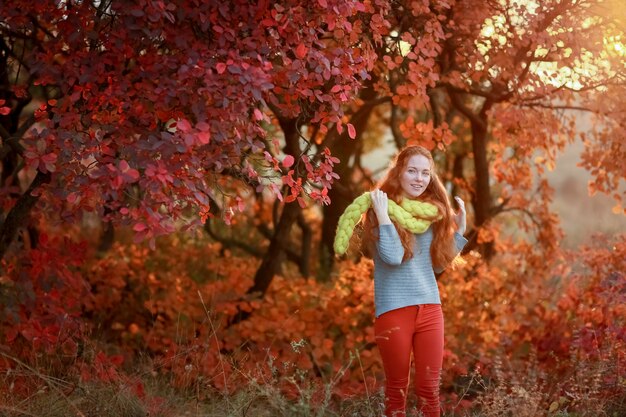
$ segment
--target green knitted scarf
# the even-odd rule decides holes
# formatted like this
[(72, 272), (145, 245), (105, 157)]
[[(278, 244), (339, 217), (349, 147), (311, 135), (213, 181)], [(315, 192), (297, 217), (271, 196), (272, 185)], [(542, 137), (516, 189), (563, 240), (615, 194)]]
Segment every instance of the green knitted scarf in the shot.
[[(396, 221), (400, 225), (413, 233), (422, 233), (426, 231), (432, 222), (441, 218), (438, 208), (433, 204), (404, 198), (399, 206), (394, 200), (388, 200), (388, 211), (391, 219)], [(347, 250), (354, 228), (362, 216), (369, 208), (371, 204), (370, 192), (365, 192), (354, 200), (346, 209), (339, 219), (334, 242), (334, 250), (337, 255), (344, 254)]]

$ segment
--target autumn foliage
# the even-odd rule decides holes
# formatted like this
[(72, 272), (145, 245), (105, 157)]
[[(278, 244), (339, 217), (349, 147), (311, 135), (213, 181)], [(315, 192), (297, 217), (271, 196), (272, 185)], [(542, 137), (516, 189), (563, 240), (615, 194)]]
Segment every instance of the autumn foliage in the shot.
[(155, 414), (164, 400), (148, 394), (141, 375), (153, 375), (199, 400), (236, 395), (250, 386), (268, 386), (294, 403), (306, 399), (340, 414), (346, 400), (364, 397), (373, 415), (384, 377), (373, 337), (372, 264), (355, 249), (340, 259), (331, 248), (338, 217), (352, 200), (377, 182), (370, 150), (384, 156), (416, 142), (432, 150), (442, 180), (450, 193), (465, 198), (469, 214), (464, 268), (446, 270), (439, 278), (446, 325), (445, 371), (442, 383), (443, 406), (453, 415), (476, 407), (486, 415), (556, 415), (569, 412), (623, 412), (625, 393), (626, 242), (623, 234), (593, 236), (577, 249), (562, 248), (563, 231), (552, 205), (556, 197), (547, 177), (561, 151), (576, 142), (582, 145), (580, 165), (589, 171), (588, 193), (606, 193), (614, 199), (613, 212), (623, 217), (626, 52), (623, 7), (614, 1), (395, 1), (375, 0), (257, 1), (13, 1), (0, 3), (0, 375), (0, 399), (33, 399), (45, 385), (66, 399), (91, 382), (125, 386)]
[[(174, 236), (159, 241), (156, 251), (134, 243), (117, 244), (101, 259), (85, 253), (85, 245), (59, 244), (42, 239), (46, 254), (33, 250), (22, 263), (32, 278), (30, 287), (20, 282), (20, 270), (8, 270), (15, 306), (5, 305), (3, 312), (4, 343), (11, 353), (30, 363), (41, 353), (56, 360), (55, 369), (75, 375), (76, 383), (98, 378), (105, 381), (123, 379), (124, 364), (134, 363), (149, 352), (158, 370), (180, 388), (198, 388), (202, 399), (218, 393), (233, 393), (253, 380), (278, 386), (287, 395), (297, 399), (299, 382), (309, 384), (321, 402), (330, 383), (333, 395), (344, 398), (380, 391), (383, 373), (373, 337), (372, 263), (368, 260), (340, 264), (338, 277), (331, 283), (323, 283), (291, 273), (277, 277), (262, 302), (245, 294), (259, 261), (231, 253), (201, 237)], [(624, 324), (624, 264), (626, 245), (623, 237), (612, 242), (604, 241), (574, 254), (566, 254), (549, 262), (542, 274), (529, 275), (504, 263), (489, 266), (471, 253), (467, 258), (470, 268), (445, 272), (440, 281), (447, 333), (443, 387), (445, 408), (459, 412), (470, 405), (476, 393), (463, 396), (462, 381), (478, 369), (484, 377), (494, 377), (494, 361), (505, 361), (515, 369), (533, 357), (539, 370), (548, 373), (551, 392), (542, 400), (545, 408), (569, 391), (568, 405), (572, 410), (582, 406), (577, 371), (593, 369), (585, 378), (598, 378), (595, 394), (609, 401), (623, 394)], [(23, 394), (37, 386), (37, 381), (14, 374), (11, 387)], [(241, 311), (253, 312), (249, 319), (234, 325), (230, 322)], [(17, 366), (6, 356), (2, 363), (4, 372)], [(52, 281), (49, 272), (53, 268), (65, 275)], [(70, 253), (73, 260), (80, 256), (80, 265), (65, 264)], [(85, 345), (96, 335), (99, 349)]]

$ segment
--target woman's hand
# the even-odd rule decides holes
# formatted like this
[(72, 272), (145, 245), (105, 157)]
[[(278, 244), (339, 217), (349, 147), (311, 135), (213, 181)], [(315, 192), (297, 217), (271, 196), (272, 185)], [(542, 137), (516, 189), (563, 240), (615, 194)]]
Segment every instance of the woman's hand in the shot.
[(370, 192), (370, 196), (372, 201), (372, 206), (378, 220), (379, 225), (392, 223), (389, 216), (388, 211), (388, 199), (387, 194), (382, 191), (378, 189), (375, 189)]
[(454, 215), (454, 220), (457, 224), (458, 230), (457, 230), (459, 234), (464, 235), (466, 228), (466, 211), (464, 202), (459, 196), (454, 197), (459, 207), (459, 211)]

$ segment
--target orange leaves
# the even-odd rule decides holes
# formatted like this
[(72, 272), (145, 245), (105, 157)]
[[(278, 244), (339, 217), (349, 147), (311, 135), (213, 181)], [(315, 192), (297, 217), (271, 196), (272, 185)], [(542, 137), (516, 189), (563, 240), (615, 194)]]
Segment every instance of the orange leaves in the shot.
[(407, 138), (407, 145), (420, 145), (432, 150), (436, 147), (443, 150), (448, 146), (456, 139), (454, 134), (447, 123), (445, 122), (435, 128), (432, 119), (425, 123), (421, 122), (416, 123), (413, 117), (409, 116), (399, 127), (404, 137)]
[[(221, 257), (219, 245), (198, 246), (186, 244), (182, 247), (175, 239), (167, 244), (177, 248), (180, 257), (164, 256), (170, 250), (161, 250), (148, 255), (133, 245), (124, 248), (117, 246), (110, 255), (90, 266), (90, 278), (101, 307), (94, 311), (99, 320), (119, 323), (119, 330), (110, 329), (111, 335), (126, 350), (133, 350), (139, 341), (155, 355), (165, 354), (166, 350), (177, 353), (169, 357), (166, 368), (177, 374), (176, 383), (185, 387), (202, 374), (215, 388), (232, 390), (241, 385), (233, 382), (242, 375), (255, 374), (273, 356), (280, 365), (273, 374), (277, 377), (286, 377), (296, 370), (326, 369), (331, 372), (342, 368), (349, 359), (350, 352), (359, 349), (363, 366), (367, 369), (380, 369), (377, 355), (363, 348), (367, 344), (373, 345), (373, 298), (370, 260), (354, 265), (347, 263), (335, 283), (322, 284), (312, 279), (276, 277), (263, 301), (246, 295), (258, 263), (229, 255)], [(123, 276), (127, 286), (118, 285), (112, 289), (117, 295), (111, 298), (102, 298), (105, 288), (100, 286), (109, 275)], [(208, 277), (219, 272), (220, 278), (198, 282), (190, 280), (190, 268), (197, 268), (201, 258)], [(246, 346), (246, 360), (238, 361), (237, 372), (227, 366), (226, 372), (221, 367), (235, 357), (242, 346)], [(238, 324), (226, 327), (224, 323), (240, 311), (252, 312), (251, 317)], [(147, 274), (144, 265), (159, 266)], [(208, 311), (199, 299), (197, 291), (201, 293)], [(354, 383), (346, 379), (347, 387)], [(111, 302), (117, 306), (111, 309)]]
[[(372, 261), (340, 262), (334, 282), (323, 283), (291, 274), (276, 277), (263, 300), (246, 295), (259, 261), (224, 251), (220, 245), (187, 236), (172, 236), (158, 241), (158, 251), (151, 252), (141, 245), (115, 245), (103, 258), (89, 258), (78, 265), (92, 292), (81, 299), (82, 307), (89, 315), (88, 326), (110, 323), (98, 331), (132, 364), (133, 354), (150, 355), (163, 373), (167, 372), (173, 385), (232, 393), (254, 380), (272, 385), (298, 396), (292, 381), (299, 376), (321, 387), (345, 369), (333, 388), (336, 395), (363, 394), (366, 383), (371, 393), (383, 383), (381, 364), (374, 337)], [(442, 394), (448, 398), (459, 378), (480, 365), (482, 375), (488, 375), (494, 351), (511, 360), (525, 359), (531, 351), (544, 371), (566, 376), (573, 351), (591, 357), (614, 345), (624, 337), (626, 239), (620, 238), (559, 257), (541, 257), (540, 263), (532, 259), (531, 245), (506, 243), (505, 253), (487, 265), (475, 252), (466, 255), (466, 268), (446, 271), (439, 281), (445, 317), (446, 333)], [(30, 346), (57, 343), (60, 351), (76, 356), (78, 341), (73, 338), (57, 338), (60, 325), (49, 326), (28, 321), (8, 342), (12, 348), (20, 340)], [(93, 355), (93, 363), (83, 363), (76, 369), (86, 378), (95, 376), (107, 380), (119, 379), (119, 356)], [(246, 321), (227, 325), (234, 315), (242, 311), (253, 313)], [(35, 256), (29, 263), (38, 270), (42, 264)], [(615, 353), (624, 356), (623, 347)]]

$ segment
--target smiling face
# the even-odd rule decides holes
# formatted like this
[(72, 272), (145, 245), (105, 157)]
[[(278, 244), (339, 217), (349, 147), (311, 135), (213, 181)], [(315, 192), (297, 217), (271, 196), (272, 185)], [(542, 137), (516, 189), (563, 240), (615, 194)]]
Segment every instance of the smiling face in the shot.
[(418, 154), (410, 157), (404, 170), (401, 174), (399, 179), (402, 190), (405, 196), (412, 199), (419, 197), (426, 189), (431, 179), (431, 165), (429, 159), (422, 155)]

